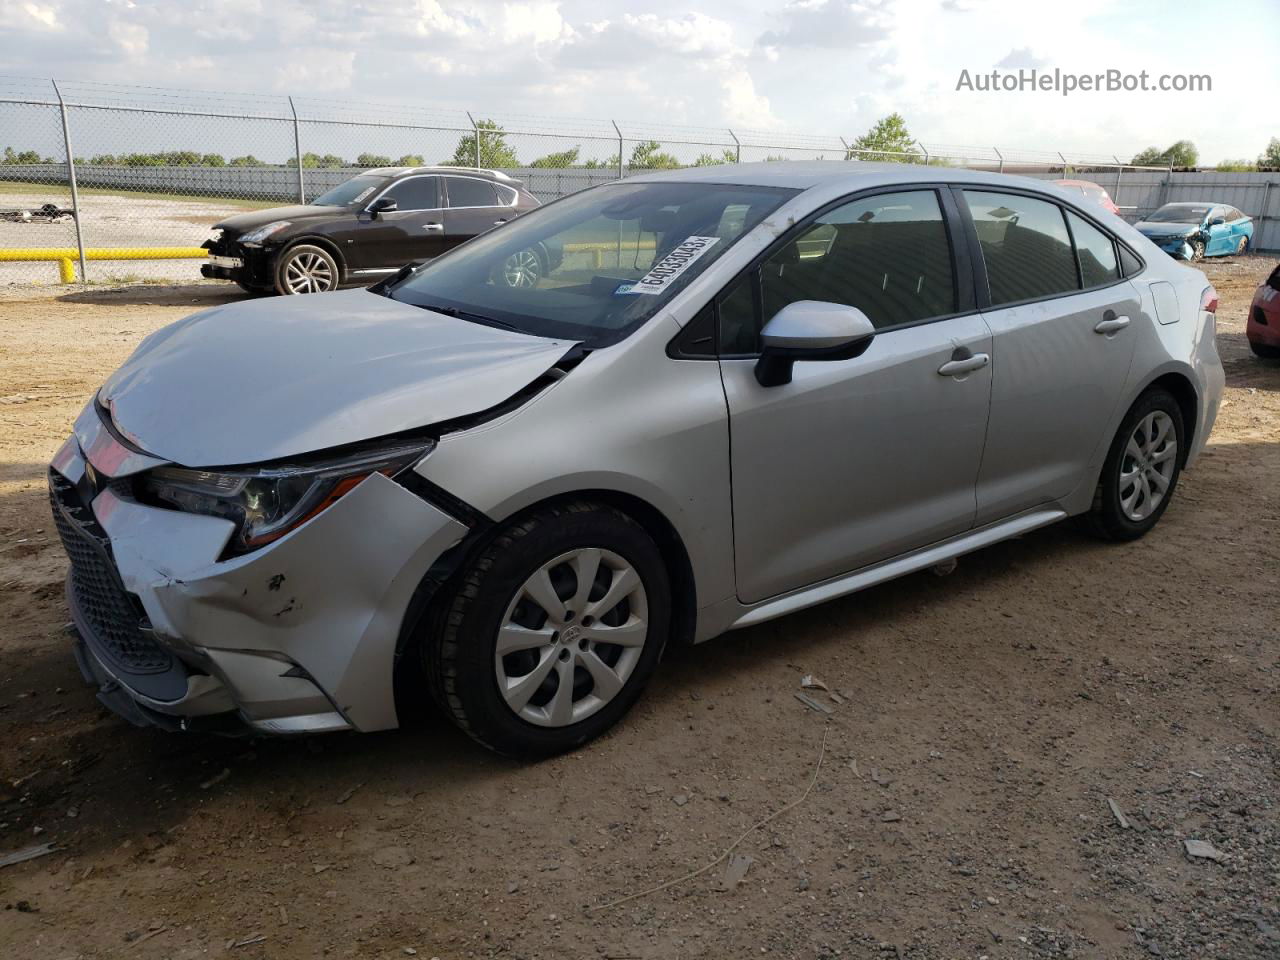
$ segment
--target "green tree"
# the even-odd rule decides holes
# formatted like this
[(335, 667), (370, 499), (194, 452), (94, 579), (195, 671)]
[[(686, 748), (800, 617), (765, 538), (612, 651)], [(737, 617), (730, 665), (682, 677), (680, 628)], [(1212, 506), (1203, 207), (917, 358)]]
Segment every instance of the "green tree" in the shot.
[(848, 159), (867, 159), (894, 162), (915, 162), (922, 159), (916, 148), (914, 139), (908, 131), (903, 116), (895, 112), (880, 119), (864, 134), (854, 139)]
[(616, 170), (619, 163), (619, 156), (616, 154), (610, 157), (602, 159), (593, 158), (589, 159), (582, 164), (585, 169), (607, 169)]
[(568, 168), (577, 165), (580, 152), (580, 146), (575, 146), (564, 151), (554, 152), (535, 159), (527, 165), (534, 168)]
[(252, 154), (233, 158), (229, 162), (229, 166), (240, 167), (266, 166)]
[(673, 155), (661, 152), (661, 146), (659, 142), (650, 140), (637, 143), (633, 149), (628, 163), (629, 169), (674, 169), (681, 166), (679, 162)]
[(400, 157), (396, 162), (396, 166), (411, 167), (420, 167), (425, 165), (425, 161), (423, 155), (407, 154)]
[(223, 156), (219, 154), (205, 154), (201, 159), (201, 165), (212, 167), (221, 167), (225, 166), (226, 162)]
[(485, 119), (476, 122), (477, 132), (464, 134), (459, 140), (453, 156), (446, 165), (465, 167), (477, 166), (476, 147), (476, 139), (479, 135), (480, 146), (478, 167), (494, 169), (518, 167), (519, 163), (514, 149), (505, 140), (506, 134), (494, 120)]
[(1243, 158), (1242, 159), (1228, 160), (1222, 161), (1217, 164), (1215, 169), (1220, 172), (1252, 172), (1257, 170), (1257, 165)]
[(355, 162), (355, 166), (372, 168), (390, 166), (391, 162), (390, 157), (365, 152), (358, 155)]
[(1272, 137), (1263, 153), (1258, 159), (1257, 167), (1262, 167), (1270, 169), (1280, 169), (1280, 138)]
[(1193, 142), (1186, 140), (1180, 140), (1163, 150), (1153, 146), (1146, 149), (1135, 155), (1130, 162), (1134, 165), (1148, 166), (1196, 167), (1199, 158), (1197, 149)]
[(701, 154), (694, 162), (693, 166), (708, 166), (722, 164), (732, 164), (737, 162), (737, 154), (735, 149), (731, 148), (724, 148), (719, 158), (710, 153)]

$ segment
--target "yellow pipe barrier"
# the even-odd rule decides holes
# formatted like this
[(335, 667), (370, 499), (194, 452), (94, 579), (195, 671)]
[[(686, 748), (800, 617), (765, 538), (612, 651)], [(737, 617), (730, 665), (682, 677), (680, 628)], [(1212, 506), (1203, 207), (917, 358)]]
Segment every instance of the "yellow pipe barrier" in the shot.
[(593, 254), (593, 269), (599, 269), (604, 266), (604, 254), (611, 252), (636, 252), (656, 249), (656, 241), (597, 241), (595, 242), (579, 242), (567, 243), (563, 245), (563, 252), (567, 254), (584, 252)]
[[(204, 259), (209, 253), (203, 248), (181, 247), (157, 247), (153, 248), (85, 248), (84, 253), (85, 260), (141, 260)], [(0, 262), (58, 262), (61, 283), (74, 283), (76, 279), (74, 264), (79, 258), (79, 251), (75, 248), (0, 248)]]

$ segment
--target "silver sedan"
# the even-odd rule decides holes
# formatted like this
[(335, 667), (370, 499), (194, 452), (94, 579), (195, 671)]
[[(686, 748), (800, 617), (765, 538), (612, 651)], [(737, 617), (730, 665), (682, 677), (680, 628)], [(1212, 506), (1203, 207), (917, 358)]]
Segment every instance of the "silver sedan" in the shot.
[[(234, 725), (273, 734), (395, 728), (407, 701), (428, 697), (476, 740), (504, 753), (538, 756), (575, 747), (614, 725), (639, 696), (668, 643), (698, 642), (905, 574), (1078, 514), (1104, 538), (1127, 542), (1152, 530), (1211, 433), (1224, 380), (1215, 345), (1216, 294), (1199, 271), (1172, 261), (1123, 221), (1048, 184), (1009, 176), (904, 165), (779, 163), (696, 169), (637, 177), (566, 197), (369, 289), (242, 303), (202, 312), (149, 336), (91, 400), (49, 470), (52, 507), (71, 562), (68, 590), (78, 663), (105, 703), (134, 722), (183, 729)], [(506, 264), (528, 250), (559, 264), (525, 286), (501, 282)]]

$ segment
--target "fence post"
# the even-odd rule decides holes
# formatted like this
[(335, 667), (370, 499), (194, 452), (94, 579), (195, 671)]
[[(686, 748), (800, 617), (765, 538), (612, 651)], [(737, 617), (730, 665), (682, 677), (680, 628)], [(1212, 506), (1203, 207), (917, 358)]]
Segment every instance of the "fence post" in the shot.
[(929, 165), (930, 160), (930, 156), (928, 151), (918, 139), (915, 143), (916, 147), (924, 154), (924, 165)]
[(479, 127), (471, 113), (467, 110), (466, 114), (473, 127), (474, 135), (474, 151), (475, 167), (478, 171), (481, 167), (481, 135)]
[(610, 120), (618, 136), (618, 142), (619, 146), (618, 155), (618, 164), (617, 171), (619, 180), (623, 179), (623, 147), (624, 145), (623, 136), (616, 122), (617, 121)]
[(996, 152), (996, 159), (1000, 161), (1000, 169), (995, 172), (997, 173), (1004, 173), (1004, 154), (1000, 152), (999, 146), (990, 148)]
[(305, 204), (305, 193), (302, 154), (300, 147), (300, 133), (298, 117), (293, 98), (290, 94), (288, 98), (293, 118), (293, 129), (295, 144), (295, 153), (297, 168), (298, 200), (299, 204)]
[(59, 102), (65, 150), (67, 158), (68, 171), (73, 213), (80, 266), (80, 278), (82, 283), (87, 282), (86, 260), (84, 246), (74, 159), (70, 134), (67, 107), (56, 81), (51, 79), (51, 83)]
[(733, 139), (735, 143), (735, 163), (741, 164), (741, 144), (739, 139), (731, 128), (726, 128)]
[(1264, 183), (1264, 190), (1262, 202), (1257, 220), (1257, 229), (1255, 235), (1260, 245), (1263, 238), (1265, 221), (1269, 204), (1269, 199), (1273, 181), (1269, 180)]
[(844, 159), (846, 161), (851, 161), (853, 158), (850, 145), (842, 136), (838, 136), (838, 138), (842, 144), (845, 152)]
[(1115, 204), (1119, 206), (1118, 200), (1121, 188), (1123, 169), (1123, 165), (1118, 156), (1113, 154), (1113, 158), (1117, 164), (1117, 173), (1114, 194), (1112, 199)]

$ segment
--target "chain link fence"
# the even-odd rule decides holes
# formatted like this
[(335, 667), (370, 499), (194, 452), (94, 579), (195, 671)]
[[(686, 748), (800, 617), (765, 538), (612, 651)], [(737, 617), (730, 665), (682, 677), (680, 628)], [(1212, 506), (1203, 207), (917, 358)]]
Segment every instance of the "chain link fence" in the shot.
[[(369, 167), (446, 165), (497, 168), (520, 180), (542, 202), (640, 172), (711, 164), (813, 160), (909, 162), (1022, 174), (1046, 179), (1079, 178), (1102, 184), (1131, 219), (1170, 199), (1180, 199), (1179, 175), (1164, 169), (1138, 168), (1112, 156), (919, 143), (898, 152), (862, 152), (844, 137), (539, 116), (481, 114), (403, 104), (270, 95), (227, 94), (115, 84), (0, 77), (0, 150), (0, 284), (29, 283), (192, 280), (212, 224), (242, 211), (308, 201)], [(1256, 181), (1237, 192), (1237, 207), (1272, 224), (1260, 224), (1259, 239), (1280, 245), (1273, 207), (1280, 206), (1280, 180), (1273, 174), (1239, 175)]]

